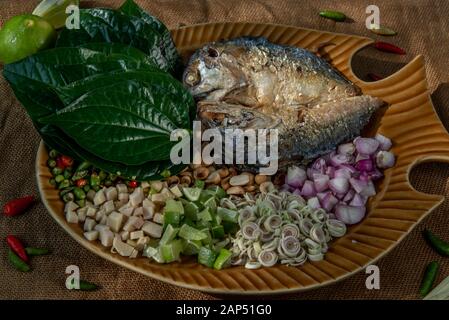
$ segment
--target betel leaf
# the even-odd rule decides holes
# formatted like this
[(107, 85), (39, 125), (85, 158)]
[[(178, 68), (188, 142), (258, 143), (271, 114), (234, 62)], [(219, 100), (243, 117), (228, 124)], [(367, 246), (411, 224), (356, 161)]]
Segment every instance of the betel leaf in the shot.
[(59, 150), (58, 147), (62, 147), (66, 150), (64, 154), (70, 155), (73, 154), (73, 157), (85, 160), (91, 163), (95, 167), (107, 172), (119, 174), (121, 176), (130, 179), (135, 179), (139, 181), (157, 180), (162, 178), (161, 173), (169, 169), (170, 174), (175, 175), (185, 168), (185, 165), (174, 165), (170, 160), (160, 161), (150, 161), (138, 166), (130, 165), (125, 165), (120, 163), (104, 160), (85, 150), (72, 139), (59, 129), (53, 126), (45, 125), (41, 130), (51, 143), (47, 143), (50, 147)]
[(80, 46), (80, 47), (95, 51), (100, 52), (107, 55), (111, 55), (112, 54), (116, 55), (118, 54), (125, 55), (129, 58), (131, 58), (151, 66), (158, 67), (150, 57), (138, 49), (131, 46), (120, 43), (109, 43), (101, 42), (99, 43), (86, 43)]
[(78, 46), (93, 42), (122, 43), (136, 48), (147, 54), (158, 67), (162, 70), (171, 72), (175, 66), (170, 65), (163, 53), (163, 42), (160, 34), (141, 19), (127, 15), (111, 9), (82, 9), (80, 12), (80, 30), (74, 30), (64, 29), (59, 36), (56, 45), (57, 47), (66, 46)]
[(55, 92), (55, 88), (65, 86), (73, 82), (98, 73), (120, 70), (134, 69), (144, 68), (148, 70), (154, 70), (154, 68), (147, 65), (132, 58), (128, 58), (121, 56), (119, 61), (114, 54), (109, 55), (88, 49), (80, 48), (57, 48), (41, 52), (15, 63), (5, 65), (3, 72), (5, 79), (9, 82), (17, 97), (29, 114), (33, 121), (37, 120), (40, 117), (47, 115), (64, 107), (62, 103)]
[(136, 80), (140, 82), (144, 85), (144, 90), (139, 90), (140, 98), (145, 99), (151, 99), (154, 92), (167, 97), (169, 101), (161, 106), (168, 109), (163, 111), (173, 123), (182, 128), (190, 128), (191, 124), (190, 120), (194, 119), (194, 115), (196, 108), (194, 101), (190, 93), (177, 81), (169, 74), (158, 71), (136, 70), (130, 70), (128, 71), (112, 72), (95, 75), (81, 80), (64, 87), (58, 88), (57, 91), (62, 101), (67, 105), (71, 103), (76, 99), (91, 90), (91, 88), (98, 88), (111, 85), (120, 81), (127, 80)]
[(126, 0), (123, 5), (119, 9), (119, 11), (128, 15), (136, 17), (141, 19), (154, 28), (160, 34), (162, 38), (163, 44), (164, 55), (170, 65), (174, 66), (174, 73), (182, 72), (181, 64), (181, 60), (178, 52), (175, 45), (170, 32), (164, 24), (160, 20), (153, 16), (148, 13), (141, 8), (132, 0)]
[(106, 160), (134, 165), (138, 165), (148, 161), (167, 160), (170, 156), (170, 151), (175, 143), (169, 140), (171, 132), (178, 128), (164, 112), (169, 112), (170, 108), (164, 105), (170, 103), (169, 96), (160, 95), (156, 93), (151, 96), (152, 99), (142, 99), (142, 90), (146, 90), (140, 82), (128, 80), (109, 86), (90, 91), (70, 105), (54, 114), (42, 119), (42, 123), (56, 125), (75, 140), (85, 149)]

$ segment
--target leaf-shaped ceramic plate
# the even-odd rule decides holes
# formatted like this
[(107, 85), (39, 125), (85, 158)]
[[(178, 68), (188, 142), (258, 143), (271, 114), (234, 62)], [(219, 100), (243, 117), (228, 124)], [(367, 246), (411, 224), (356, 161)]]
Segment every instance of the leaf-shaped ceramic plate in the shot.
[(235, 267), (220, 271), (208, 269), (197, 264), (192, 260), (164, 265), (152, 263), (146, 258), (128, 259), (112, 253), (96, 242), (89, 242), (83, 238), (80, 226), (66, 223), (63, 213), (63, 204), (59, 199), (58, 193), (49, 183), (50, 173), (46, 166), (47, 155), (43, 144), (39, 149), (37, 160), (37, 177), (43, 202), (55, 220), (81, 245), (102, 257), (130, 269), (171, 284), (214, 293), (253, 294), (266, 294), (294, 292), (315, 288), (333, 283), (362, 270), (389, 252), (428, 214), (443, 201), (443, 196), (423, 194), (414, 190), (410, 184), (408, 175), (413, 166), (424, 161), (449, 161), (449, 137), (437, 116), (430, 99), (425, 76), (424, 60), (420, 55), (394, 75), (375, 83), (366, 83), (357, 78), (351, 70), (351, 58), (355, 52), (374, 41), (368, 38), (324, 32), (294, 27), (266, 24), (242, 23), (216, 23), (185, 27), (172, 31), (178, 50), (186, 57), (199, 47), (208, 42), (240, 36), (263, 36), (275, 43), (292, 45), (309, 49), (314, 49), (327, 42), (336, 44), (323, 49), (333, 65), (361, 88), (364, 93), (379, 97), (390, 104), (388, 110), (371, 125), (370, 132), (379, 132), (391, 138), (394, 143), (393, 151), (397, 157), (396, 165), (385, 172), (385, 177), (378, 187), (378, 194), (370, 200), (367, 217), (359, 224), (350, 228), (347, 235), (333, 242), (323, 261), (307, 263), (299, 267), (278, 266), (253, 270)]

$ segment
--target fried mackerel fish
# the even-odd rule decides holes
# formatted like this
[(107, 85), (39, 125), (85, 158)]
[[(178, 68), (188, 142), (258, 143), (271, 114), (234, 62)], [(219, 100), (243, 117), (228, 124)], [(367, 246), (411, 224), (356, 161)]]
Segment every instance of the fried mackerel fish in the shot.
[(245, 37), (222, 42), (208, 44), (193, 54), (183, 75), (183, 82), (198, 102), (198, 115), (205, 128), (278, 129), (279, 139), (279, 160), (280, 166), (299, 160), (305, 163), (316, 157), (332, 150), (340, 143), (351, 139), (358, 135), (371, 118), (372, 114), (384, 104), (382, 100), (361, 93), (360, 89), (338, 72), (326, 61), (307, 50), (295, 47), (274, 44), (263, 38), (251, 38)]

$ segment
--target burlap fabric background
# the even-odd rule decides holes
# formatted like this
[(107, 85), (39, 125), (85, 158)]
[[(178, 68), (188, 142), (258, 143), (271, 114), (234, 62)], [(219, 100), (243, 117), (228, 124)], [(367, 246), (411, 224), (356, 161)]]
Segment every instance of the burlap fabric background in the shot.
[[(398, 31), (399, 35), (389, 40), (408, 50), (404, 57), (380, 53), (368, 48), (357, 55), (354, 61), (355, 72), (363, 79), (369, 71), (387, 75), (397, 70), (416, 55), (422, 54), (426, 57), (428, 79), (433, 101), (442, 120), (447, 124), (449, 117), (449, 18), (449, 1), (378, 0), (374, 1), (337, 0), (331, 1), (260, 0), (256, 1), (234, 0), (197, 0), (193, 1), (173, 0), (138, 0), (140, 5), (162, 19), (171, 29), (179, 25), (218, 21), (271, 22), (367, 36), (373, 36), (365, 27), (365, 9), (368, 4), (377, 4), (381, 11), (381, 22)], [(42, 204), (38, 203), (25, 215), (12, 219), (0, 215), (0, 298), (7, 299), (205, 299), (223, 298), (176, 287), (156, 281), (117, 266), (94, 255), (78, 245), (50, 218)], [(335, 285), (304, 293), (277, 297), (293, 299), (416, 299), (422, 273), (427, 263), (435, 259), (443, 263), (438, 281), (449, 275), (449, 259), (445, 260), (430, 250), (421, 237), (422, 228), (428, 227), (449, 238), (449, 201), (446, 201), (423, 222), (395, 249), (378, 263), (381, 273), (381, 290), (366, 290), (365, 285), (366, 274), (360, 273)], [(0, 207), (9, 199), (29, 194), (38, 195), (34, 174), (34, 164), (39, 138), (26, 114), (14, 97), (12, 91), (0, 76)], [(3, 240), (7, 234), (15, 234), (31, 245), (50, 248), (54, 253), (50, 256), (32, 259), (33, 272), (24, 274), (13, 270), (6, 261), (6, 245)], [(439, 163), (420, 166), (412, 172), (411, 180), (418, 190), (430, 193), (447, 194), (449, 166)], [(72, 264), (79, 265), (82, 277), (102, 285), (102, 289), (93, 293), (71, 292), (65, 289), (65, 267)], [(32, 10), (38, 2), (33, 0), (0, 0), (0, 26), (12, 16)], [(319, 17), (316, 12), (325, 8), (340, 10), (348, 14), (355, 22), (337, 24)], [(118, 6), (123, 0), (85, 1), (87, 6)]]

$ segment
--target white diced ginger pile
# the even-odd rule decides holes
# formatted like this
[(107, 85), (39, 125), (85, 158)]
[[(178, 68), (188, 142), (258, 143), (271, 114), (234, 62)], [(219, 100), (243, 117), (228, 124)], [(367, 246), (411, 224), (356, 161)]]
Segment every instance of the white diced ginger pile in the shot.
[(79, 207), (73, 200), (67, 203), (64, 210), (67, 222), (82, 224), (85, 238), (89, 241), (99, 241), (104, 246), (125, 257), (135, 258), (149, 242), (151, 238), (159, 239), (162, 235), (164, 221), (162, 211), (166, 200), (181, 197), (182, 193), (178, 187), (168, 188), (165, 182), (158, 182), (152, 187), (160, 193), (151, 194), (146, 197), (142, 187), (149, 187), (148, 182), (128, 193), (128, 187), (124, 184), (119, 184), (97, 191), (89, 190), (85, 207)]

